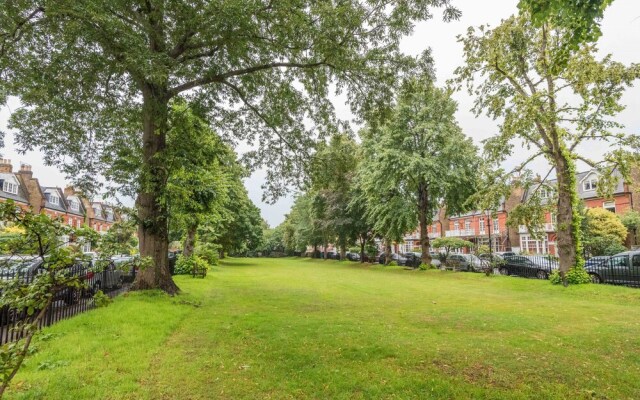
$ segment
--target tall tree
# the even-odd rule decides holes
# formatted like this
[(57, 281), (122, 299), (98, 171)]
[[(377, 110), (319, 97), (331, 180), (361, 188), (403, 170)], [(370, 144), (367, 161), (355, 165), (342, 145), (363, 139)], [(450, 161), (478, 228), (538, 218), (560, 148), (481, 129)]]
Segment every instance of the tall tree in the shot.
[[(128, 147), (142, 148), (143, 168), (132, 181), (140, 223), (140, 252), (153, 258), (156, 266), (137, 276), (137, 288), (161, 288), (171, 293), (177, 290), (167, 267), (167, 210), (164, 200), (168, 173), (161, 159), (167, 147), (169, 101), (181, 93), (199, 101), (222, 130), (261, 147), (251, 155), (255, 165), (270, 165), (268, 190), (275, 195), (282, 194), (286, 184), (296, 181), (300, 157), (313, 139), (305, 124), (310, 121), (320, 129), (333, 129), (333, 108), (328, 97), (332, 83), (340, 91), (348, 91), (352, 108), (360, 115), (370, 115), (390, 97), (397, 75), (411, 68), (412, 62), (398, 50), (402, 36), (411, 32), (415, 21), (432, 18), (431, 7), (444, 7), (444, 19), (458, 18), (459, 12), (445, 0), (394, 1), (378, 0), (349, 0), (338, 2), (302, 0), (265, 1), (147, 0), (96, 0), (88, 1), (59, 0), (46, 2), (45, 12), (13, 49), (6, 69), (10, 78), (2, 83), (23, 101), (24, 107), (12, 116), (13, 126), (21, 130), (20, 141), (24, 149), (39, 147), (46, 152), (46, 161), (60, 165), (69, 174), (90, 170), (86, 180), (99, 171), (117, 179), (119, 171), (106, 169)], [(41, 1), (34, 0), (17, 12), (22, 15)]]
[[(502, 120), (499, 134), (486, 142), (485, 148), (495, 161), (502, 161), (518, 147), (514, 143), (523, 142), (525, 149), (534, 151), (513, 171), (522, 171), (529, 162), (542, 155), (555, 170), (557, 178), (557, 211), (558, 227), (557, 238), (560, 260), (560, 272), (563, 278), (572, 266), (582, 267), (579, 219), (575, 160), (582, 160), (595, 167), (604, 166), (586, 158), (578, 152), (580, 145), (590, 141), (598, 141), (604, 144), (635, 145), (636, 138), (619, 133), (621, 125), (611, 118), (625, 107), (619, 102), (623, 92), (640, 74), (640, 65), (626, 67), (607, 56), (600, 60), (595, 58), (596, 48), (591, 45), (583, 45), (569, 53), (566, 64), (556, 62), (558, 52), (566, 51), (562, 46), (570, 32), (561, 28), (553, 29), (547, 22), (537, 27), (525, 16), (511, 17), (495, 29), (469, 29), (467, 35), (458, 39), (463, 43), (465, 64), (457, 70), (458, 82), (466, 81), (470, 94), (476, 96), (474, 111), (478, 114), (485, 112), (491, 117)], [(611, 168), (620, 167), (621, 173), (628, 170), (621, 166), (625, 161), (619, 152), (612, 152), (607, 159), (607, 171), (601, 175), (601, 187), (607, 187), (606, 181), (615, 175), (610, 173)]]
[[(428, 228), (440, 207), (445, 203), (450, 216), (463, 211), (468, 207), (467, 200), (474, 191), (476, 173), (479, 163), (477, 149), (463, 133), (455, 120), (456, 104), (451, 98), (448, 91), (436, 87), (429, 77), (407, 80), (399, 95), (397, 104), (389, 121), (380, 128), (380, 133), (374, 137), (373, 151), (363, 164), (361, 172), (373, 218), (383, 217), (383, 221), (399, 219), (399, 223), (393, 223), (392, 226), (403, 226), (403, 220), (407, 222), (401, 234), (414, 229), (417, 221), (419, 228), (423, 263), (431, 264)], [(396, 209), (388, 206), (390, 202)]]
[(168, 169), (167, 196), (168, 207), (173, 228), (181, 228), (185, 234), (183, 254), (186, 258), (193, 253), (198, 228), (203, 222), (221, 219), (224, 207), (228, 202), (229, 182), (242, 173), (242, 169), (237, 162), (235, 153), (215, 134), (206, 121), (194, 113), (185, 102), (176, 101), (172, 106), (169, 118), (169, 130), (167, 134), (167, 149), (165, 163)]
[(311, 184), (309, 190), (316, 197), (318, 215), (316, 216), (325, 226), (326, 231), (330, 234), (340, 249), (340, 259), (344, 259), (347, 246), (354, 241), (356, 235), (351, 211), (349, 207), (354, 179), (358, 162), (358, 145), (345, 134), (335, 134), (328, 143), (320, 143), (310, 163), (309, 174)]

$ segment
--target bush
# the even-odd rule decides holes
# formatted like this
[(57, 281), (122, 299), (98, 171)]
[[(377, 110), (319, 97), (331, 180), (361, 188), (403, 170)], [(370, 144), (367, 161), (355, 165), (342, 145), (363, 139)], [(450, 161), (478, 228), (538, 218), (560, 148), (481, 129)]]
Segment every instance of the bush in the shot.
[[(592, 282), (589, 275), (583, 267), (573, 267), (567, 272), (566, 276), (568, 284), (583, 284)], [(549, 279), (552, 284), (563, 284), (560, 274), (557, 270), (550, 275)]]
[(197, 256), (201, 258), (209, 264), (210, 266), (217, 265), (218, 261), (219, 251), (219, 246), (214, 244), (208, 243), (203, 243), (195, 246), (194, 253)]
[(387, 265), (390, 266), (398, 266), (397, 262), (393, 261), (392, 261)]
[(436, 269), (436, 266), (435, 266), (431, 264), (420, 263), (419, 268), (419, 269), (424, 271), (427, 270), (432, 269)]
[(180, 255), (176, 262), (176, 266), (174, 272), (177, 275), (192, 275), (195, 269), (202, 270), (208, 270), (209, 264), (202, 258), (196, 255), (188, 256), (187, 257)]

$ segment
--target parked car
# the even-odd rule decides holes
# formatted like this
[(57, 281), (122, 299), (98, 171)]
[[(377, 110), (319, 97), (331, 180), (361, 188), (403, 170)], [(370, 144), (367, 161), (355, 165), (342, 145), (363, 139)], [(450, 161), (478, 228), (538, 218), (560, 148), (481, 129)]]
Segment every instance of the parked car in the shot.
[[(396, 253), (392, 253), (391, 256), (391, 262), (396, 262), (398, 266), (402, 266), (406, 265), (407, 259), (402, 255), (400, 255)], [(385, 261), (386, 257), (385, 253), (381, 253), (378, 258), (380, 264), (385, 264)]]
[(326, 254), (326, 258), (329, 259), (340, 260), (340, 254), (334, 251), (328, 251)]
[(347, 252), (345, 256), (346, 259), (350, 261), (360, 261), (361, 258), (359, 253), (353, 252)]
[[(407, 260), (405, 263), (406, 266), (409, 266), (414, 268), (418, 268), (422, 262), (422, 253), (418, 252), (410, 252), (402, 254)], [(439, 254), (430, 251), (431, 260), (432, 258), (431, 264), (436, 267), (440, 267), (441, 263), (439, 258)]]
[(459, 270), (471, 272), (479, 272), (483, 271), (486, 264), (478, 257), (472, 254), (450, 254), (447, 259), (447, 265), (451, 266)]
[(126, 262), (122, 257), (116, 259), (118, 263), (112, 259), (113, 260), (97, 260), (90, 263), (91, 267), (94, 268), (94, 274), (91, 282), (91, 286), (94, 291), (109, 289), (117, 289), (122, 288), (125, 279), (124, 276), (125, 274), (123, 270), (118, 267)]
[[(66, 287), (56, 292), (54, 296), (54, 301), (60, 300), (64, 301), (68, 305), (77, 303), (82, 296), (92, 295), (93, 291), (91, 285), (95, 274), (91, 269), (90, 263), (82, 260), (77, 260), (73, 264), (61, 270), (68, 276), (78, 276), (80, 281), (87, 284), (90, 288), (74, 288)], [(27, 283), (31, 282), (36, 275), (45, 272), (43, 259), (35, 256), (30, 256), (30, 258), (21, 257), (16, 259), (6, 259), (1, 272), (0, 276), (3, 280), (14, 279), (19, 279)]]
[(547, 279), (552, 272), (558, 269), (559, 265), (557, 259), (547, 256), (538, 255), (530, 256), (517, 255), (513, 256), (504, 256), (505, 264), (499, 267), (500, 274), (505, 275), (514, 275), (526, 277), (535, 277), (539, 279)]
[(584, 265), (591, 278), (592, 282), (597, 283), (611, 283), (632, 286), (640, 286), (640, 251), (627, 251), (612, 256), (596, 264)]
[(597, 256), (589, 258), (585, 262), (585, 268), (592, 266), (596, 266), (601, 264), (605, 261), (609, 259), (610, 259), (611, 256)]

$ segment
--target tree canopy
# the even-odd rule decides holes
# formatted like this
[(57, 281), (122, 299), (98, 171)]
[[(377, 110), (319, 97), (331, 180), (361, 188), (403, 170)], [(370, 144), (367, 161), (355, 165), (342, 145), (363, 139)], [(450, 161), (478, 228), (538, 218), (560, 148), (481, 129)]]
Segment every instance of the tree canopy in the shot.
[[(25, 149), (41, 148), (48, 164), (55, 164), (90, 188), (96, 175), (103, 174), (137, 195), (141, 254), (153, 257), (155, 265), (137, 276), (136, 288), (162, 288), (172, 293), (177, 290), (167, 270), (168, 231), (165, 198), (168, 172), (162, 162), (167, 146), (169, 102), (180, 94), (201, 105), (217, 131), (260, 147), (247, 155), (253, 166), (269, 166), (267, 190), (273, 196), (281, 195), (289, 183), (296, 183), (306, 149), (313, 145), (313, 138), (334, 130), (335, 120), (329, 94), (332, 87), (347, 94), (353, 110), (361, 117), (372, 117), (390, 100), (398, 76), (412, 70), (416, 61), (400, 52), (400, 39), (411, 31), (416, 20), (430, 19), (432, 7), (443, 7), (445, 20), (459, 17), (459, 12), (447, 0), (393, 1), (346, 0), (338, 3), (309, 1), (239, 1), (217, 2), (197, 0), (131, 2), (120, 0), (94, 0), (86, 2), (64, 0), (48, 2), (3, 59), (3, 91), (18, 96), (24, 106), (12, 115), (12, 126), (20, 130), (20, 145)], [(123, 182), (117, 161), (131, 149), (141, 149), (142, 171), (135, 182)], [(41, 4), (36, 1), (17, 4), (11, 15), (26, 16)]]
[(435, 86), (429, 77), (406, 80), (399, 94), (397, 104), (387, 122), (364, 137), (365, 157), (360, 169), (359, 181), (367, 200), (367, 212), (377, 231), (386, 237), (398, 240), (407, 232), (412, 231), (419, 224), (423, 263), (430, 264), (428, 229), (440, 207), (446, 205), (447, 213), (451, 215), (464, 211), (470, 206), (466, 201), (475, 190), (476, 174), (479, 163), (477, 151), (470, 138), (465, 136), (455, 120), (456, 104), (450, 97), (450, 93)]

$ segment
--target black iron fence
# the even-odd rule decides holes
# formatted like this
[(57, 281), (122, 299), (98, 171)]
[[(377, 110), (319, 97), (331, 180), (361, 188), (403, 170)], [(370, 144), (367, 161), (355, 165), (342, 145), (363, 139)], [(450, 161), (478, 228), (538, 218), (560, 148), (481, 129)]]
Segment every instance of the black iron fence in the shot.
[[(46, 315), (38, 322), (38, 329), (51, 325), (59, 321), (92, 309), (96, 307), (94, 296), (99, 290), (108, 296), (112, 298), (128, 290), (135, 277), (136, 269), (125, 270), (119, 269), (112, 263), (104, 267), (98, 268), (89, 263), (81, 263), (68, 268), (66, 272), (78, 276), (83, 284), (81, 288), (66, 288), (59, 290), (53, 294), (54, 300), (50, 307), (46, 310)], [(35, 310), (29, 315), (26, 309), (20, 310), (5, 306), (0, 309), (0, 344), (16, 341), (24, 336), (24, 325), (31, 323), (36, 320), (39, 310)], [(29, 285), (38, 271), (8, 269), (4, 268), (0, 270), (0, 280), (18, 279)]]

